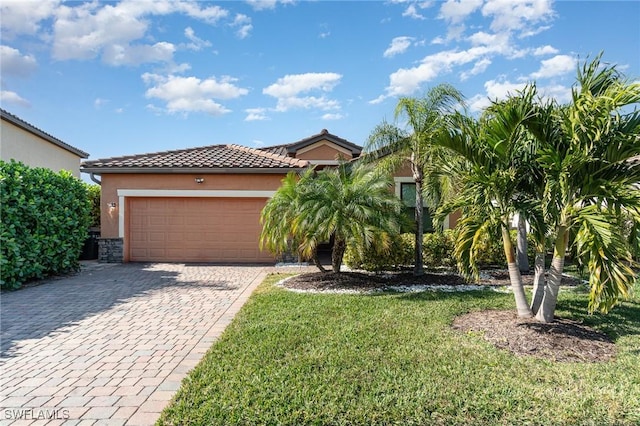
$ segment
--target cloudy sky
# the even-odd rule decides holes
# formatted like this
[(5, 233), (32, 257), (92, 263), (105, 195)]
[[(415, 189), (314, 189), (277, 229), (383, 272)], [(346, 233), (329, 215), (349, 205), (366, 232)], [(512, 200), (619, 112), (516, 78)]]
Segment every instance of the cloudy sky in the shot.
[(223, 143), (262, 146), (293, 142), (326, 129), (357, 144), (364, 144), (373, 127), (384, 119), (393, 119), (394, 108), (400, 96), (419, 96), (436, 83), (448, 82), (463, 92), (472, 111), (479, 111), (492, 99), (501, 98), (534, 79), (545, 94), (566, 102), (575, 78), (577, 64), (604, 51), (604, 61), (617, 64), (632, 79), (640, 77), (640, 1), (461, 0), (435, 1), (392, 0), (383, 2), (301, 1), (257, 1), (235, 2), (125, 0), (120, 2), (37, 0), (2, 0), (0, 7), (1, 22), (0, 63), (1, 104), (4, 109), (97, 158)]

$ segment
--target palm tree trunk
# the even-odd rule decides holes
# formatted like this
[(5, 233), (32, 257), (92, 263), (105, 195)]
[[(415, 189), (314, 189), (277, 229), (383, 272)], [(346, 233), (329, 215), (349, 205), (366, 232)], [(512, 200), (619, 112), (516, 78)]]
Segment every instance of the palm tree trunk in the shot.
[(413, 171), (415, 183), (416, 198), (415, 203), (415, 215), (416, 225), (415, 242), (414, 265), (414, 276), (421, 276), (424, 274), (423, 267), (422, 252), (423, 254), (423, 236), (424, 232), (423, 225), (423, 206), (424, 206), (422, 189), (423, 179), (423, 173), (416, 166)]
[(528, 246), (527, 237), (526, 222), (522, 214), (519, 214), (518, 222), (517, 227), (517, 262), (519, 269), (521, 273), (529, 273), (529, 265), (527, 251), (527, 244)]
[(531, 306), (532, 311), (534, 315), (537, 314), (543, 299), (545, 284), (545, 280), (544, 276), (545, 270), (545, 256), (544, 249), (537, 248), (535, 256), (535, 267), (533, 286), (533, 294)]
[(336, 237), (334, 241), (332, 252), (332, 271), (339, 274), (340, 270), (344, 254), (346, 250), (346, 242), (341, 238)]
[(508, 228), (503, 223), (502, 228), (502, 232), (503, 244), (507, 261), (509, 274), (512, 290), (514, 294), (518, 316), (520, 317), (527, 318), (533, 316), (532, 312), (528, 304), (525, 293), (521, 275), (515, 260), (514, 249), (510, 237)]
[(317, 248), (315, 248), (312, 256), (312, 260), (314, 264), (320, 271), (324, 273), (328, 271), (324, 268), (324, 267), (319, 260)]
[(544, 289), (544, 293), (541, 305), (536, 315), (537, 321), (548, 323), (553, 321), (563, 271), (569, 232), (565, 226), (560, 226), (558, 230), (558, 235), (554, 249), (554, 254), (549, 274), (549, 279)]

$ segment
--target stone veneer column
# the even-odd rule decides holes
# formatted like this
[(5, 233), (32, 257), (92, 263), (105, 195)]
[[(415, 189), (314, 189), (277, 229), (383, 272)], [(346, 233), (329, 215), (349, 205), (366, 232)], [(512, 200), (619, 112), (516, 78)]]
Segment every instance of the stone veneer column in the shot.
[(99, 244), (99, 248), (98, 259), (99, 263), (123, 263), (123, 238), (100, 238), (98, 242)]

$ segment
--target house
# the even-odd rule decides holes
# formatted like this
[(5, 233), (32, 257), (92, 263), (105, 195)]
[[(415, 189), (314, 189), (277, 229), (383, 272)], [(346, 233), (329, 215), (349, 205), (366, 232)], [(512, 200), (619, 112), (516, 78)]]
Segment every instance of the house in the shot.
[(69, 171), (76, 177), (80, 177), (80, 161), (89, 157), (89, 154), (62, 141), (0, 108), (0, 159), (7, 161), (14, 160), (19, 161), (31, 167), (41, 167), (50, 169), (56, 172), (63, 170)]
[(275, 192), (288, 172), (299, 172), (314, 165), (319, 167), (336, 164), (340, 158), (350, 160), (360, 155), (361, 147), (323, 130), (320, 133), (293, 143), (260, 149), (249, 148), (237, 145), (217, 145), (170, 151), (86, 161), (81, 165), (82, 172), (101, 176), (101, 222), (100, 260), (109, 262), (132, 261), (208, 262), (245, 263), (270, 263), (275, 260), (271, 253), (259, 251), (260, 213), (267, 201)]
[[(219, 145), (85, 161), (81, 166), (82, 172), (91, 174), (93, 180), (99, 174), (101, 183), (101, 234), (99, 259), (104, 262), (141, 261), (251, 263), (271, 263), (276, 260), (269, 252), (259, 250), (260, 214), (267, 201), (281, 185), (281, 180), (290, 172), (301, 172), (310, 167), (322, 168), (336, 165), (342, 160), (353, 160), (360, 156), (362, 147), (330, 133), (325, 128), (319, 133), (293, 143), (261, 148), (252, 148), (236, 145)], [(395, 191), (399, 197), (411, 187), (412, 179), (401, 170), (395, 178), (396, 184)]]

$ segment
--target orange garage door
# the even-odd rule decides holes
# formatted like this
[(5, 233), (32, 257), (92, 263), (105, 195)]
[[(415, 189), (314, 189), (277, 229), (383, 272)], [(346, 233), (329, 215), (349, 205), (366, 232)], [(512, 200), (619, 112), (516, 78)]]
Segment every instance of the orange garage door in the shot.
[(259, 223), (260, 212), (266, 203), (266, 199), (250, 198), (128, 198), (128, 248), (130, 261), (216, 262), (248, 263), (273, 261), (273, 257), (267, 252), (260, 252), (258, 243), (261, 227)]

